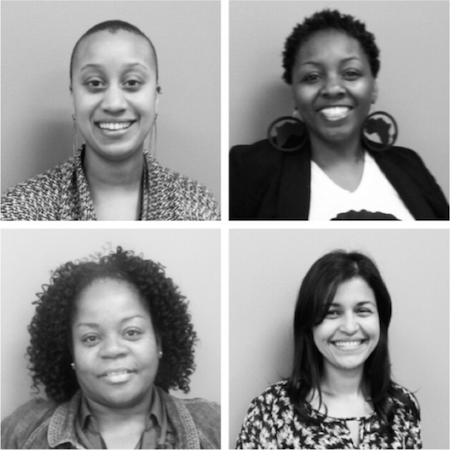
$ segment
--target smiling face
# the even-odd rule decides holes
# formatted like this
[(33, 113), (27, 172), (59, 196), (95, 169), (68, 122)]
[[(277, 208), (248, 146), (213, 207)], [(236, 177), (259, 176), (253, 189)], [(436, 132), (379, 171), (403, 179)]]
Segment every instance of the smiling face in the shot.
[(157, 86), (156, 61), (149, 43), (141, 36), (122, 30), (113, 33), (106, 31), (101, 31), (85, 37), (79, 44), (75, 54), (72, 72), (72, 91), (77, 127), (86, 142), (87, 151), (92, 151), (102, 158), (110, 160), (121, 160), (142, 151), (144, 140), (150, 132), (154, 122), (157, 109)]
[(371, 104), (376, 101), (377, 93), (377, 86), (371, 71), (367, 57), (358, 41), (344, 33), (334, 30), (318, 31), (298, 49), (292, 75), (292, 89), (295, 102), (301, 117), (307, 126), (313, 139), (336, 143), (344, 143), (355, 139), (359, 140), (363, 123), (369, 113)]
[(90, 401), (108, 408), (130, 408), (146, 402), (151, 396), (151, 390), (159, 365), (159, 347), (149, 313), (143, 306), (138, 293), (135, 288), (126, 282), (110, 279), (101, 279), (95, 281), (82, 292), (77, 302), (77, 308), (72, 330), (74, 360), (78, 382), (84, 394)]
[(344, 282), (337, 288), (335, 296), (325, 317), (321, 323), (313, 328), (313, 336), (316, 347), (323, 356), (324, 370), (325, 374), (335, 371), (358, 371), (362, 373), (364, 363), (376, 347), (380, 338), (380, 330), (378, 310), (374, 293), (365, 280), (358, 277)]

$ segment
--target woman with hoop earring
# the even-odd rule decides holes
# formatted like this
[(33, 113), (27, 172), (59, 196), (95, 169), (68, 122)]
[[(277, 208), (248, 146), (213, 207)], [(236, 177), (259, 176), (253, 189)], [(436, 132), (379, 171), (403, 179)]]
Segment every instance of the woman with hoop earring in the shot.
[(371, 113), (371, 108), (376, 102), (378, 94), (377, 76), (380, 68), (379, 51), (373, 34), (367, 31), (363, 23), (338, 11), (325, 10), (315, 14), (296, 26), (286, 41), (283, 56), (284, 79), (291, 87), (295, 105), (293, 117), (282, 117), (269, 126), (268, 139), (254, 144), (232, 147), (230, 154), (230, 219), (241, 220), (449, 220), (449, 205), (440, 188), (417, 154), (410, 149), (394, 146), (398, 133), (397, 121), (389, 114), (383, 111)]

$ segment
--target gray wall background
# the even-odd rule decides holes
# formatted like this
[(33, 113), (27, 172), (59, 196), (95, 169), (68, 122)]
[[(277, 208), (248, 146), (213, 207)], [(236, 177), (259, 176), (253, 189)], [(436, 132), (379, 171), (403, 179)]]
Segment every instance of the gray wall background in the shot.
[(195, 179), (208, 187), (220, 202), (220, 2), (189, 1), (1, 1), (2, 98), (1, 135), (2, 178), (1, 191), (67, 160), (72, 154), (72, 104), (69, 89), (69, 63), (72, 50), (77, 40), (93, 25), (106, 20), (121, 19), (136, 25), (152, 40), (158, 54), (160, 82), (163, 94), (159, 101), (157, 146), (156, 157), (162, 165)]
[(366, 23), (367, 29), (375, 34), (377, 44), (380, 49), (381, 69), (378, 76), (379, 98), (373, 109), (386, 111), (396, 118), (399, 128), (398, 145), (413, 149), (420, 155), (448, 199), (449, 195), (449, 3), (438, 1), (230, 1), (230, 145), (247, 144), (266, 138), (268, 125), (278, 117), (292, 114), (293, 102), (290, 87), (282, 79), (282, 54), (285, 40), (296, 24), (312, 14), (325, 8), (337, 9), (343, 13), (350, 14)]
[(230, 323), (229, 336), (230, 370), (229, 375), (230, 397), (230, 448), (234, 448), (237, 436), (251, 400), (257, 396), (270, 384), (290, 375), (292, 352), (292, 325), (296, 299), (301, 282), (312, 264), (322, 255), (337, 248), (362, 251), (376, 261), (392, 298), (393, 312), (389, 333), (393, 379), (416, 394), (421, 407), (423, 446), (429, 449), (448, 449), (449, 445), (449, 230), (307, 230), (267, 230), (230, 230), (230, 281), (229, 285), (230, 307), (229, 311)]

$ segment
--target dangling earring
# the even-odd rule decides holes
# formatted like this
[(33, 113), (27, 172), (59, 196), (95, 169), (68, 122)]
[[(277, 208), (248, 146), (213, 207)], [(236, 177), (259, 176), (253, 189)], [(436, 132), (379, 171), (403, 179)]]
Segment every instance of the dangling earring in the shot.
[[(366, 119), (363, 125), (361, 136), (364, 146), (368, 149), (374, 151), (384, 151), (390, 149), (396, 142), (398, 135), (398, 125), (394, 118), (389, 114), (383, 111), (378, 111), (370, 114)], [(378, 136), (378, 141), (371, 140), (367, 137), (374, 134)]]
[(162, 358), (163, 354), (162, 350), (159, 350), (158, 355), (160, 360)]
[(308, 131), (306, 126), (303, 121), (300, 120), (298, 110), (295, 106), (292, 116), (284, 116), (277, 119), (268, 127), (268, 139), (272, 146), (278, 150), (286, 152), (291, 152), (296, 151), (302, 148), (308, 139)]
[[(73, 136), (74, 134), (73, 141), (73, 156), (76, 157), (78, 151), (80, 147), (80, 146), (78, 139), (78, 132), (76, 120), (76, 115), (74, 114), (72, 114), (73, 124)], [(85, 145), (83, 141), (83, 144), (80, 145)]]
[(149, 137), (149, 151), (151, 155), (155, 158), (156, 158), (157, 143), (157, 119), (158, 115), (156, 112), (153, 125), (152, 130)]
[(75, 363), (72, 362), (71, 365), (72, 369), (75, 370)]

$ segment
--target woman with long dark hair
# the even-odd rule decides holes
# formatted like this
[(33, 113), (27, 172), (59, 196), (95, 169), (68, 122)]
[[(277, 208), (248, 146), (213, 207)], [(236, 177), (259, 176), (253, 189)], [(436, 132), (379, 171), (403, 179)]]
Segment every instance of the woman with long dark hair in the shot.
[(388, 330), (392, 311), (391, 298), (375, 262), (359, 252), (334, 251), (325, 255), (315, 262), (303, 280), (298, 297), (294, 317), (294, 346), (293, 369), (290, 377), (271, 386), (252, 402), (238, 438), (237, 448), (421, 448), (419, 405), (413, 394), (392, 381), (388, 345)]

